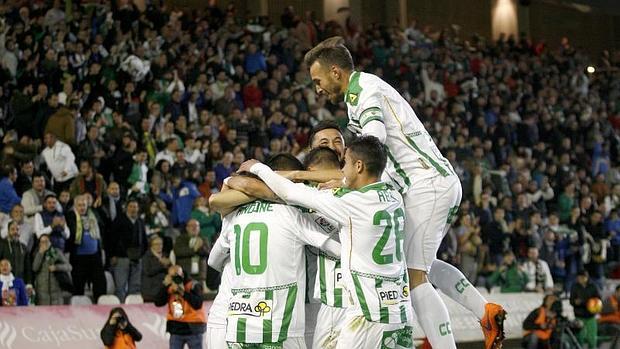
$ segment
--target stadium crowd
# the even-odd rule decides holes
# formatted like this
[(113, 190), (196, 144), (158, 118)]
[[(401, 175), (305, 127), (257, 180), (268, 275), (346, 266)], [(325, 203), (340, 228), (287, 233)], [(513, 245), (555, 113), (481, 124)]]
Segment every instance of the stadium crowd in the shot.
[[(348, 120), (343, 102), (336, 107), (315, 93), (302, 55), (320, 40), (337, 34), (346, 38), (360, 70), (376, 74), (398, 89), (414, 109), (462, 179), (464, 195), (459, 214), (441, 247), (439, 257), (456, 265), (478, 286), (499, 287), (504, 292), (570, 290), (578, 271), (585, 267), (599, 287), (605, 278), (620, 275), (620, 172), (618, 168), (620, 113), (619, 56), (605, 51), (594, 62), (564, 39), (558, 49), (523, 38), (504, 37), (493, 43), (475, 35), (466, 41), (456, 28), (437, 31), (412, 23), (405, 29), (374, 24), (362, 29), (349, 17), (344, 23), (317, 21), (312, 13), (298, 15), (288, 7), (276, 25), (265, 18), (245, 18), (231, 6), (223, 10), (213, 5), (189, 14), (154, 2), (142, 9), (127, 1), (98, 3), (8, 1), (0, 7), (0, 121), (2, 125), (0, 204), (2, 235), (0, 258), (11, 263), (0, 263), (3, 305), (29, 303), (7, 291), (15, 278), (23, 280), (31, 304), (63, 304), (63, 290), (79, 296), (90, 283), (95, 300), (106, 291), (105, 269), (111, 272), (121, 302), (128, 294), (141, 293), (146, 301), (154, 300), (153, 285), (161, 285), (172, 257), (210, 290), (218, 289), (218, 274), (205, 263), (222, 223), (218, 214), (210, 211), (207, 200), (246, 158), (263, 160), (273, 154), (289, 152), (300, 158), (305, 154), (311, 129), (322, 120), (333, 120), (344, 130)], [(596, 74), (585, 72), (588, 64), (596, 65)]]

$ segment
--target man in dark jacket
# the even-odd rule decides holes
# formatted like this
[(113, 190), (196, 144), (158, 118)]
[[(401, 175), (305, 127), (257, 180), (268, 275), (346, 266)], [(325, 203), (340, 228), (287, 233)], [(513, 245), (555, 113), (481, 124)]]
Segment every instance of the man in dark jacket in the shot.
[(186, 223), (185, 232), (176, 238), (174, 246), (174, 251), (177, 264), (182, 267), (185, 272), (191, 276), (195, 280), (199, 281), (202, 285), (206, 280), (206, 259), (209, 253), (206, 242), (200, 237), (200, 225), (198, 221), (194, 219), (191, 219)]
[(118, 215), (113, 223), (109, 232), (110, 242), (108, 247), (111, 265), (116, 287), (116, 294), (123, 303), (127, 294), (139, 294), (141, 287), (142, 257), (147, 249), (147, 240), (145, 228), (145, 224), (139, 216), (139, 206), (138, 201), (134, 199), (130, 199), (127, 203), (126, 212)]
[(583, 328), (577, 335), (580, 344), (584, 345), (584, 349), (586, 343), (589, 348), (593, 349), (597, 348), (597, 335), (598, 329), (595, 314), (589, 311), (587, 307), (588, 301), (593, 298), (601, 298), (600, 293), (596, 285), (589, 280), (589, 273), (585, 270), (581, 270), (577, 275), (577, 279), (571, 290), (570, 297), (570, 304), (573, 306), (575, 317), (583, 322)]
[(202, 349), (203, 337), (206, 330), (206, 320), (202, 296), (203, 290), (201, 285), (195, 282), (185, 274), (181, 267), (176, 265), (170, 267), (155, 301), (155, 306), (161, 306), (168, 305), (168, 309), (166, 330), (171, 334), (169, 344), (171, 349), (183, 349), (186, 343), (190, 349)]
[(30, 295), (32, 287), (32, 266), (30, 257), (30, 253), (27, 248), (19, 239), (19, 227), (17, 222), (11, 221), (8, 225), (8, 234), (7, 239), (0, 239), (0, 259), (8, 259), (13, 267), (13, 272), (14, 276), (22, 279), (27, 286), (28, 292)]

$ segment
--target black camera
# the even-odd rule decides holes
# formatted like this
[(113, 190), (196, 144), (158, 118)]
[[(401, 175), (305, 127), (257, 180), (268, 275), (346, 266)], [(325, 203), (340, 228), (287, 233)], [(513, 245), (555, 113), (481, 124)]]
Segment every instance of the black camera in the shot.
[(183, 285), (183, 278), (181, 276), (177, 275), (176, 275), (172, 277), (172, 282), (179, 285)]
[(117, 324), (120, 325), (125, 324), (129, 321), (128, 320), (124, 315), (120, 315), (117, 319)]

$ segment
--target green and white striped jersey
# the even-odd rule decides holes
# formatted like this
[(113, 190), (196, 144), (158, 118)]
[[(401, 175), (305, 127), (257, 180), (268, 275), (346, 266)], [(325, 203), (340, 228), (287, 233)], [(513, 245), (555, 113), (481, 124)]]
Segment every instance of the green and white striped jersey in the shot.
[[(341, 308), (347, 305), (343, 300), (343, 276), (340, 258), (335, 257), (328, 253), (319, 249), (312, 250), (316, 255), (315, 261), (316, 271), (316, 276), (313, 281), (314, 298), (324, 304), (333, 307)], [(315, 212), (309, 213), (311, 219), (320, 225), (324, 231), (335, 239), (339, 241), (339, 233), (340, 229), (338, 224), (334, 221), (327, 218)]]
[(408, 102), (391, 86), (380, 78), (372, 74), (354, 71), (350, 76), (349, 87), (344, 96), (348, 111), (349, 120), (348, 129), (357, 134), (364, 134), (362, 130), (370, 121), (377, 120), (384, 123), (387, 135), (385, 143), (388, 156), (388, 163), (384, 173), (383, 180), (394, 184), (403, 194), (414, 184), (424, 179), (438, 175), (447, 176), (455, 173), (449, 161), (442, 154)]
[(223, 244), (229, 246), (232, 274), (230, 288), (231, 296), (228, 304), (226, 338), (227, 342), (246, 343), (279, 343), (290, 337), (304, 337), (304, 307), (306, 280), (304, 248), (306, 244), (326, 248), (337, 255), (340, 251), (340, 244), (326, 246), (329, 237), (318, 224), (311, 220), (296, 207), (263, 201), (256, 201), (240, 207), (229, 215), (230, 223), (227, 230), (222, 232)]
[(404, 324), (408, 322), (411, 315), (408, 284), (406, 278), (406, 268), (403, 247), (405, 216), (402, 196), (388, 184), (381, 182), (371, 184), (357, 190), (318, 191), (300, 187), (278, 175), (262, 163), (252, 166), (251, 171), (257, 175), (282, 199), (289, 204), (304, 206), (338, 223), (340, 227), (341, 255), (341, 269), (343, 273), (343, 286), (346, 291), (343, 296), (349, 304), (347, 311), (357, 315), (363, 315), (368, 321), (381, 323)]

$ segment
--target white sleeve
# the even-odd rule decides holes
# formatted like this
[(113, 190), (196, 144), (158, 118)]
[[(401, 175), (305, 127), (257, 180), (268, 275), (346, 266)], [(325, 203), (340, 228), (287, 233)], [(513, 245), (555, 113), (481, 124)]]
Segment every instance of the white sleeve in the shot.
[(373, 119), (367, 123), (363, 127), (361, 131), (363, 135), (370, 135), (378, 138), (381, 143), (385, 143), (387, 136), (385, 125), (383, 122), (377, 119)]
[(7, 221), (4, 225), (3, 223), (2, 229), (0, 231), (0, 236), (2, 239), (6, 239), (8, 235), (8, 225), (10, 221)]
[(343, 226), (347, 224), (347, 207), (342, 200), (335, 197), (328, 191), (315, 191), (309, 188), (298, 186), (291, 181), (277, 174), (264, 164), (259, 163), (254, 165), (250, 168), (250, 172), (261, 178), (274, 193), (288, 204), (301, 206), (312, 209), (337, 222)]
[(73, 153), (68, 145), (65, 145), (62, 152), (65, 159), (65, 167), (63, 170), (68, 174), (70, 174), (72, 170), (72, 167), (75, 166), (75, 157)]
[(62, 235), (65, 239), (69, 239), (70, 235), (70, 231), (67, 224), (65, 222), (64, 227), (64, 229), (62, 233)]
[(547, 263), (545, 263), (547, 262), (543, 263), (543, 267), (545, 274), (546, 278), (545, 279), (545, 289), (553, 289), (554, 285), (554, 284), (550, 270), (550, 269)]
[(336, 257), (340, 257), (340, 243), (334, 240), (315, 222), (306, 214), (299, 214), (297, 222), (297, 231), (299, 238), (307, 244), (321, 249)]

